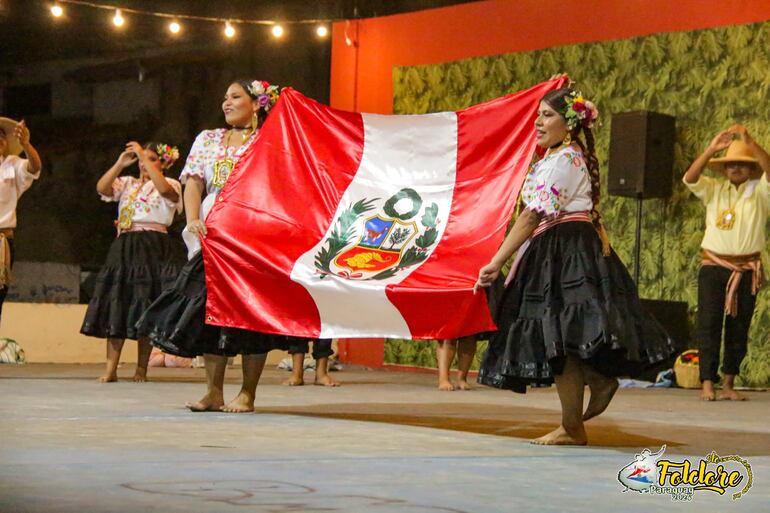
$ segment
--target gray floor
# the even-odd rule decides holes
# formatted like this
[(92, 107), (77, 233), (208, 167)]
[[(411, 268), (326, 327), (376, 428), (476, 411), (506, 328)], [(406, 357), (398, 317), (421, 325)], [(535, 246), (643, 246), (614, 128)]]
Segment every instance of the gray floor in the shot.
[[(581, 448), (535, 447), (515, 434), (534, 426), (535, 432), (558, 420), (558, 402), (553, 390), (538, 390), (523, 396), (482, 388), (469, 392), (442, 393), (433, 389), (435, 377), (410, 374), (353, 371), (334, 374), (345, 383), (341, 388), (279, 386), (285, 374), (269, 370), (259, 390), (258, 414), (193, 414), (180, 406), (201, 394), (200, 370), (155, 369), (155, 382), (98, 385), (90, 378), (99, 372), (95, 367), (28, 366), (0, 369), (0, 513), (45, 512), (331, 512), (571, 512), (766, 511), (770, 500), (770, 427), (770, 393), (752, 393), (748, 403), (700, 404), (689, 390), (622, 390), (603, 419), (589, 428), (589, 436), (599, 444)], [(624, 493), (616, 474), (645, 446), (602, 441), (604, 431), (643, 432), (654, 440), (672, 444), (672, 459), (705, 456), (704, 447), (745, 453), (753, 468), (755, 484), (747, 495), (736, 501), (708, 492), (696, 493), (693, 504), (674, 502), (665, 497)], [(519, 427), (506, 434), (494, 423)], [(227, 385), (226, 394), (235, 395), (238, 386)], [(473, 425), (493, 426), (492, 435)], [(227, 381), (237, 380), (237, 370), (232, 370)]]

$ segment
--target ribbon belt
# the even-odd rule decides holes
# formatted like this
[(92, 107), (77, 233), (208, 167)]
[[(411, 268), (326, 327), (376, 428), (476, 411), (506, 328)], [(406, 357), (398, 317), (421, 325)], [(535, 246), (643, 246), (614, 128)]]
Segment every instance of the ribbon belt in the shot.
[(752, 295), (756, 295), (762, 285), (762, 270), (761, 257), (760, 253), (755, 253), (747, 255), (719, 255), (708, 250), (702, 248), (702, 265), (720, 266), (732, 271), (727, 283), (725, 301), (725, 313), (736, 318), (738, 311), (738, 307), (737, 290), (741, 280), (744, 271), (752, 271)]

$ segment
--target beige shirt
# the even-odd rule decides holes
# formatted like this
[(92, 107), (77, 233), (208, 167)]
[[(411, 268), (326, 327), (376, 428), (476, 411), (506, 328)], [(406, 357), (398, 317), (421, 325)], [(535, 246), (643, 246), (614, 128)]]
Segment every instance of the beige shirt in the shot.
[[(764, 172), (760, 179), (749, 180), (736, 187), (727, 180), (718, 179), (702, 175), (696, 183), (690, 184), (683, 180), (688, 189), (706, 205), (706, 230), (700, 247), (721, 255), (746, 255), (765, 251), (766, 245), (766, 222), (770, 209), (770, 185)], [(735, 221), (731, 230), (719, 229), (716, 224), (720, 214), (730, 207), (735, 211)]]
[(40, 172), (33, 174), (29, 172), (29, 161), (14, 155), (10, 155), (0, 160), (0, 228), (15, 228), (17, 223), (16, 216), (16, 211), (18, 200), (25, 191), (32, 185), (33, 181), (39, 178)]

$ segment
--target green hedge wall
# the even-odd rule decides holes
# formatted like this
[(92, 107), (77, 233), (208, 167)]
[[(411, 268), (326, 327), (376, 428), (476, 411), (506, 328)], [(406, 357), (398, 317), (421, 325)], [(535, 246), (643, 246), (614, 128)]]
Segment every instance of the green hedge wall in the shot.
[[(523, 53), (484, 57), (433, 65), (394, 68), (394, 113), (409, 114), (457, 110), (532, 86), (557, 73), (567, 72), (587, 97), (597, 102), (602, 123), (594, 130), (605, 182), (611, 113), (640, 110), (650, 110), (677, 116), (674, 174), (675, 184), (673, 196), (665, 200), (645, 200), (644, 208), (640, 290), (641, 297), (686, 301), (693, 317), (697, 302), (698, 251), (704, 228), (705, 208), (686, 190), (679, 180), (690, 163), (705, 147), (716, 132), (736, 122), (746, 125), (753, 136), (768, 149), (770, 144), (770, 22), (722, 28), (662, 34), (615, 41), (571, 45)], [(741, 371), (743, 385), (770, 386), (770, 303), (766, 291), (759, 296), (751, 333), (749, 352)], [(635, 200), (607, 196), (605, 188), (601, 207), (613, 245), (627, 266), (632, 266), (636, 211)], [(411, 341), (387, 341), (385, 362), (435, 367), (434, 343)]]

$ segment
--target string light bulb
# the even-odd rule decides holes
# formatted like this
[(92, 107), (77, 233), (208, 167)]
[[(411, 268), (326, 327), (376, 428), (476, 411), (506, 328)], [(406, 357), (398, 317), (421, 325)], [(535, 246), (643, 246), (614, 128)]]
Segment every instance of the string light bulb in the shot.
[(280, 38), (282, 37), (284, 33), (284, 28), (280, 25), (277, 24), (272, 27), (271, 31), (272, 35), (276, 38)]
[(169, 23), (168, 27), (169, 31), (173, 34), (178, 34), (181, 30), (181, 26), (178, 21), (173, 21)]
[(328, 34), (328, 28), (324, 25), (319, 25), (316, 30), (316, 34), (321, 38), (325, 38)]
[(235, 28), (232, 25), (228, 20), (225, 24), (224, 35), (228, 38), (232, 38), (235, 36), (236, 32)]
[(62, 16), (64, 12), (63, 8), (57, 3), (54, 3), (51, 7), (51, 13), (54, 17), (58, 18)]
[(123, 18), (122, 13), (120, 9), (116, 9), (114, 16), (112, 19), (113, 24), (117, 27), (121, 27), (125, 24), (125, 19)]

